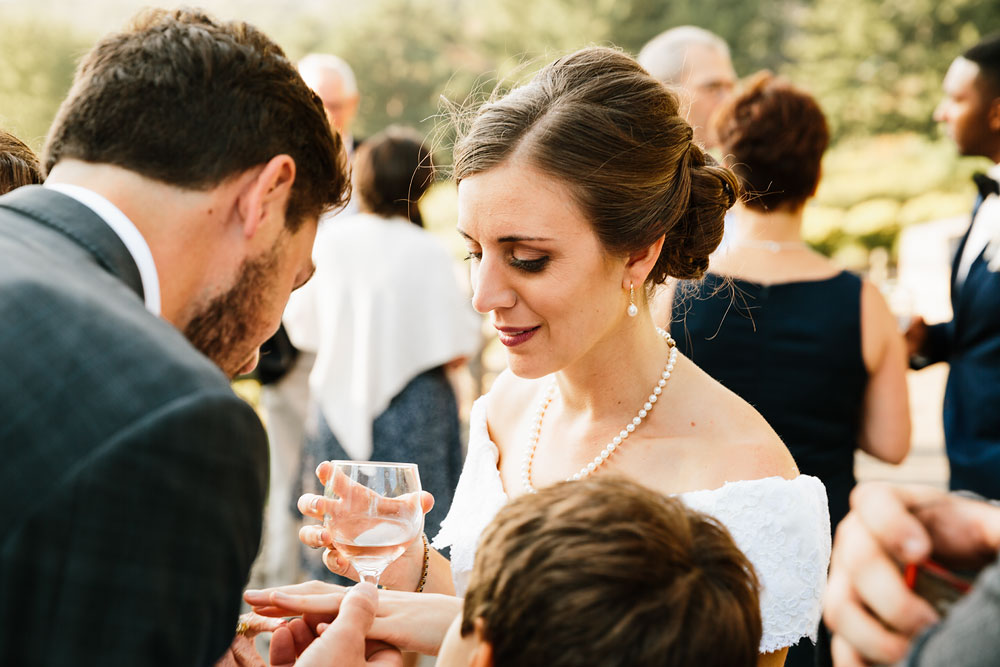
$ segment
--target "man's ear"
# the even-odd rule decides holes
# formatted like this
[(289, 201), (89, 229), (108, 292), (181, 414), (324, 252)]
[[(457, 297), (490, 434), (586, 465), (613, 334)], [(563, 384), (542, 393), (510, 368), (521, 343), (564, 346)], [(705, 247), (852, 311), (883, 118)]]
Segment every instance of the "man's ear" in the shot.
[(472, 655), (470, 662), (470, 667), (493, 667), (493, 651), (491, 643), (485, 637), (485, 622), (481, 616), (474, 621), (474, 631), (476, 643), (476, 647)]
[(252, 238), (265, 220), (276, 216), (284, 223), (285, 211), (296, 173), (296, 166), (293, 158), (285, 153), (271, 158), (268, 162), (249, 171), (239, 195), (238, 209), (240, 214), (245, 238)]
[(991, 132), (1000, 133), (1000, 95), (991, 101), (987, 113), (987, 118), (988, 126)]
[(655, 241), (646, 247), (631, 253), (625, 267), (626, 273), (623, 279), (622, 287), (627, 290), (630, 284), (637, 286), (643, 285), (659, 257), (665, 240), (665, 236), (661, 236)]

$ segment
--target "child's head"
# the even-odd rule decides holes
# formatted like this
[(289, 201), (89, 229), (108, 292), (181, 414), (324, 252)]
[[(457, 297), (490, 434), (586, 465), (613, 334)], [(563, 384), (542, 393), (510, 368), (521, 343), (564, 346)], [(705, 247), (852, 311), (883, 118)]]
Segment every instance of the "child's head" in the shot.
[(668, 498), (623, 479), (599, 478), (561, 484), (518, 498), (502, 509), (482, 537), (460, 621), (452, 628), (441, 654), (447, 667), (490, 665), (497, 667), (661, 667), (690, 665), (732, 667), (756, 665), (762, 631), (757, 582), (752, 566), (717, 520), (687, 508), (680, 500)]

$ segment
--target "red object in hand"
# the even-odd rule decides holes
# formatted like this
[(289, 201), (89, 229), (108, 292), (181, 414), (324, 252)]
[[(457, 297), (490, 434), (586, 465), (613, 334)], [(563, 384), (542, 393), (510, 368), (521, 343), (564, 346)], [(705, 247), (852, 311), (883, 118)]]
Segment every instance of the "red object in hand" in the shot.
[(926, 560), (920, 563), (906, 565), (904, 572), (904, 578), (907, 586), (930, 603), (942, 617), (946, 615), (952, 606), (971, 589), (974, 576), (961, 573), (954, 572), (931, 560)]

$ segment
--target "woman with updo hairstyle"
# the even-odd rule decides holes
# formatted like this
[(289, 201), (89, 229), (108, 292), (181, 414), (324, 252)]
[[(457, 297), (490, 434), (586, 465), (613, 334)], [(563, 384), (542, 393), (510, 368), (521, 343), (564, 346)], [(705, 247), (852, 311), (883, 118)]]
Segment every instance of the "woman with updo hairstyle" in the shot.
[[(733, 227), (726, 251), (716, 256), (704, 281), (680, 286), (673, 300), (672, 328), (682, 352), (709, 374), (754, 406), (784, 441), (802, 473), (819, 477), (826, 486), (833, 529), (846, 514), (853, 485), (855, 451), (860, 449), (886, 462), (899, 463), (909, 451), (910, 425), (905, 372), (907, 365), (905, 347), (894, 318), (877, 288), (810, 249), (802, 239), (803, 210), (819, 183), (821, 159), (830, 140), (824, 115), (811, 95), (768, 73), (761, 73), (716, 113), (714, 124), (722, 152), (739, 177), (746, 195), (733, 214)], [(805, 643), (791, 651), (787, 664), (813, 665), (812, 647)]]
[[(454, 174), (458, 184), (458, 230), (468, 250), (476, 311), (489, 315), (510, 364), (473, 408), (467, 457), (450, 512), (432, 546), (451, 549), (451, 563), (418, 540), (382, 575), (382, 583), (397, 590), (464, 594), (480, 534), (507, 499), (566, 480), (609, 475), (624, 476), (658, 492), (671, 495), (723, 522), (753, 565), (762, 585), (761, 664), (782, 664), (787, 647), (816, 630), (830, 547), (825, 492), (817, 478), (800, 476), (785, 446), (757, 412), (678, 353), (674, 340), (652, 322), (648, 294), (668, 278), (699, 279), (723, 234), (723, 217), (739, 193), (738, 179), (692, 143), (692, 129), (678, 114), (678, 98), (627, 55), (613, 48), (591, 47), (560, 58), (539, 71), (530, 82), (484, 105), (461, 134), (454, 151)], [(317, 528), (301, 533), (306, 544), (329, 547), (324, 560), (335, 571), (347, 574), (343, 561)], [(299, 506), (312, 516), (322, 517), (326, 500), (305, 495)], [(380, 605), (395, 604), (406, 596), (384, 597)], [(429, 611), (415, 632), (433, 625)], [(401, 629), (393, 638), (405, 643), (412, 635)]]
[(41, 184), (43, 180), (38, 159), (28, 146), (8, 132), (0, 130), (0, 195), (25, 185)]
[[(474, 313), (457, 279), (456, 262), (441, 242), (425, 231), (418, 202), (434, 180), (434, 164), (421, 136), (413, 130), (393, 126), (369, 138), (358, 147), (353, 160), (352, 190), (361, 213), (338, 216), (320, 225), (314, 247), (315, 276), (289, 301), (285, 316), (297, 325), (288, 330), (296, 347), (317, 353), (309, 380), (311, 406), (301, 467), (309, 488), (315, 487), (315, 467), (324, 460), (340, 459), (417, 462), (423, 487), (434, 495), (438, 504), (425, 520), (429, 530), (435, 530), (447, 512), (462, 466), (462, 437), (456, 396), (447, 371), (479, 352), (482, 320)], [(331, 575), (318, 558), (310, 557), (304, 563), (307, 574), (315, 579)]]

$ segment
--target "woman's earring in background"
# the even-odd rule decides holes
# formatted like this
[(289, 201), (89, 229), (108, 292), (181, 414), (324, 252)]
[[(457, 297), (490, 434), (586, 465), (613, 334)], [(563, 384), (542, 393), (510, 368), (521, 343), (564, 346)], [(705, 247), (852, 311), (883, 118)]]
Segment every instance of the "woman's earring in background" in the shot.
[(630, 282), (630, 288), (629, 305), (627, 309), (627, 314), (631, 317), (635, 317), (638, 313), (638, 309), (634, 301), (634, 285)]

